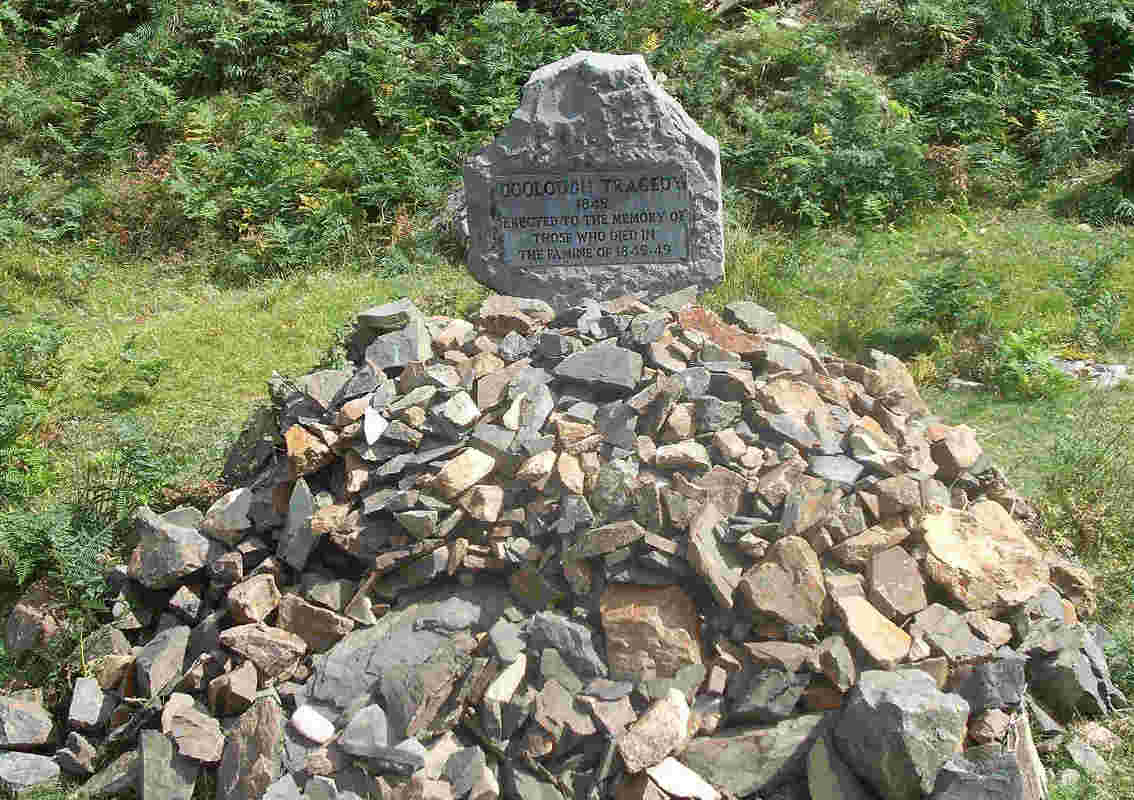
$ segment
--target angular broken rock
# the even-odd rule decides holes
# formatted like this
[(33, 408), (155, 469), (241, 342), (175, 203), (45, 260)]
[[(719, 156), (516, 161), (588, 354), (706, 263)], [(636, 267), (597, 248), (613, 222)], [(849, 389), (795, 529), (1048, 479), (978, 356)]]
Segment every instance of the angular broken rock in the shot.
[(734, 595), (741, 578), (741, 570), (727, 561), (716, 533), (718, 526), (724, 521), (724, 517), (715, 504), (710, 502), (705, 504), (689, 524), (689, 536), (688, 559), (694, 570), (705, 579), (718, 605), (725, 609), (732, 609), (734, 604)]
[(234, 586), (228, 591), (227, 598), (230, 613), (237, 624), (262, 622), (279, 606), (281, 595), (276, 586), (275, 578), (270, 574), (258, 574)]
[(132, 553), (129, 566), (129, 575), (148, 588), (155, 589), (171, 588), (187, 576), (205, 566), (215, 546), (195, 529), (182, 527), (168, 522), (145, 506), (141, 506), (135, 513), (135, 529), (140, 541)]
[(459, 455), (447, 462), (433, 482), (433, 487), (447, 499), (454, 499), (489, 475), (496, 468), (496, 459), (491, 455), (471, 447), (466, 449)]
[(788, 624), (812, 628), (818, 627), (821, 622), (826, 594), (822, 570), (815, 552), (805, 540), (797, 536), (789, 536), (775, 542), (769, 550), (763, 562), (744, 573), (739, 583), (739, 593), (753, 610)]
[(8, 696), (0, 696), (0, 748), (20, 750), (32, 749), (47, 744), (54, 726), (53, 718), (41, 704), (32, 700)]
[(682, 666), (701, 663), (699, 624), (696, 605), (679, 586), (649, 587), (626, 584), (611, 584), (602, 595), (600, 609), (610, 675), (615, 680), (636, 680), (674, 677)]
[(280, 629), (294, 634), (300, 637), (312, 652), (324, 652), (353, 630), (355, 624), (353, 620), (328, 609), (307, 602), (297, 595), (289, 593), (283, 596), (279, 604), (278, 625)]
[(833, 718), (823, 714), (803, 714), (770, 726), (753, 726), (727, 729), (714, 735), (693, 738), (677, 759), (710, 783), (737, 797), (766, 792), (805, 777), (808, 753), (816, 739), (831, 725)]
[(294, 668), (300, 657), (306, 652), (307, 646), (303, 639), (294, 634), (284, 630), (259, 623), (234, 626), (220, 633), (220, 644), (252, 661), (263, 679), (272, 679), (289, 674)]
[(147, 697), (154, 697), (182, 670), (191, 632), (189, 626), (180, 625), (165, 630), (159, 633), (145, 645), (135, 660), (135, 666), (137, 685), (142, 694)]
[(175, 692), (168, 699), (162, 711), (161, 720), (162, 731), (173, 739), (181, 755), (194, 760), (208, 764), (220, 762), (224, 745), (224, 738), (218, 721), (195, 706), (193, 698), (186, 694)]
[(628, 772), (635, 773), (656, 765), (682, 746), (688, 739), (690, 710), (683, 693), (671, 688), (664, 697), (657, 700), (631, 725), (617, 743), (618, 749)]
[(171, 800), (190, 800), (200, 771), (200, 764), (176, 752), (171, 738), (156, 730), (143, 730), (139, 737), (140, 764), (138, 794), (143, 800), (150, 798), (167, 798)]
[(844, 707), (842, 715), (834, 730), (834, 737), (838, 750), (849, 766), (883, 797), (895, 800), (917, 800), (932, 792), (938, 771), (960, 748), (965, 736), (969, 706), (960, 696), (940, 692), (931, 677), (917, 670), (889, 671), (870, 670), (861, 674)]
[(0, 756), (0, 786), (8, 796), (19, 797), (38, 787), (48, 786), (56, 782), (60, 774), (60, 768), (52, 758), (36, 754), (13, 752), (2, 752)]
[(221, 763), (217, 773), (216, 795), (219, 800), (256, 800), (264, 795), (268, 787), (280, 776), (283, 744), (284, 714), (278, 703), (270, 698), (265, 697), (256, 701), (239, 719), (227, 736)]
[(234, 546), (254, 526), (249, 516), (254, 492), (248, 487), (235, 489), (225, 494), (210, 506), (200, 526), (200, 531), (206, 535), (219, 540), (230, 546)]
[(1001, 505), (988, 500), (975, 503), (966, 512), (949, 508), (924, 518), (926, 553), (925, 570), (927, 575), (965, 609), (999, 613), (1026, 601), (1049, 583), (1050, 571), (1039, 550)]

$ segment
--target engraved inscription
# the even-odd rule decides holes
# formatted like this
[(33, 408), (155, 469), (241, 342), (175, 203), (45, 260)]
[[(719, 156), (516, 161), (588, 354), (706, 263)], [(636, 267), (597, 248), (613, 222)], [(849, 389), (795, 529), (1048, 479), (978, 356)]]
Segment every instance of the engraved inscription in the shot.
[(519, 266), (594, 266), (627, 263), (661, 263), (686, 261), (689, 257), (689, 229), (693, 221), (688, 181), (680, 171), (660, 169), (631, 172), (504, 175), (492, 181), (492, 224), (504, 263)]

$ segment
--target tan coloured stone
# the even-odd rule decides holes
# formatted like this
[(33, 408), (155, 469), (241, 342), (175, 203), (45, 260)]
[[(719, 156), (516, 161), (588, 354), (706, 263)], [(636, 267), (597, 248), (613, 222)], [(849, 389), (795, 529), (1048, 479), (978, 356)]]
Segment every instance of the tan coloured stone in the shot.
[(649, 587), (630, 584), (610, 584), (602, 594), (600, 610), (606, 641), (608, 665), (613, 679), (639, 680), (674, 677), (682, 666), (702, 663), (699, 640), (699, 623), (696, 605), (679, 586)]
[(705, 446), (692, 439), (687, 439), (682, 441), (658, 447), (655, 454), (654, 465), (660, 469), (708, 469), (712, 466), (708, 451)]
[(534, 485), (538, 485), (548, 480), (555, 466), (558, 457), (554, 450), (546, 450), (531, 457), (521, 464), (516, 473), (516, 479)]
[(320, 437), (298, 424), (294, 424), (285, 431), (284, 436), (289, 465), (289, 476), (291, 480), (313, 473), (333, 460), (335, 455)]
[(907, 539), (910, 533), (899, 517), (892, 517), (858, 534), (847, 539), (831, 548), (828, 553), (846, 567), (859, 570), (866, 570), (875, 554), (894, 547)]
[(822, 568), (814, 551), (802, 537), (789, 536), (775, 542), (769, 549), (764, 562), (753, 567), (743, 574), (738, 591), (753, 610), (785, 623), (813, 628), (821, 623), (826, 592)]
[(172, 737), (181, 755), (205, 763), (215, 763), (220, 761), (224, 746), (224, 740), (219, 723), (216, 719), (196, 708), (192, 696), (175, 691), (167, 700), (161, 715), (161, 730)]
[(789, 673), (798, 672), (813, 656), (813, 648), (806, 645), (788, 642), (774, 641), (748, 642), (744, 644), (743, 648), (751, 662), (756, 665), (769, 665), (776, 666)]
[(868, 598), (875, 607), (891, 620), (899, 620), (923, 610), (928, 604), (923, 581), (916, 562), (902, 547), (893, 547), (873, 555), (868, 566)]
[(847, 631), (878, 666), (883, 669), (892, 669), (907, 657), (912, 641), (909, 635), (884, 616), (863, 597), (855, 595), (833, 596), (833, 605), (845, 624)]
[(446, 499), (453, 499), (484, 479), (495, 469), (496, 459), (491, 455), (470, 447), (445, 464), (432, 482), (432, 486)]
[(1013, 722), (1011, 716), (1000, 709), (989, 709), (982, 712), (972, 715), (969, 721), (969, 737), (975, 744), (984, 744), (1001, 741)]
[(284, 714), (278, 702), (271, 698), (265, 697), (256, 701), (253, 706), (241, 715), (236, 724), (228, 733), (220, 766), (217, 773), (216, 800), (253, 800), (264, 796), (269, 785), (279, 777), (281, 767), (279, 756), (283, 746)]
[(479, 484), (473, 486), (460, 497), (457, 504), (468, 513), (470, 518), (483, 522), (495, 522), (499, 517), (503, 505), (504, 493), (502, 487), (494, 485)]
[(698, 487), (703, 489), (723, 514), (730, 515), (738, 514), (744, 506), (746, 494), (751, 490), (748, 481), (741, 475), (731, 469), (719, 465), (713, 467), (705, 474), (698, 477), (694, 483)]
[(678, 442), (690, 439), (696, 432), (695, 412), (693, 403), (677, 403), (668, 416), (660, 432), (660, 440), (667, 443)]
[(712, 311), (698, 306), (684, 309), (678, 312), (678, 324), (686, 331), (696, 331), (701, 333), (719, 347), (736, 354), (746, 360), (763, 354), (766, 350), (766, 343), (763, 337), (747, 333), (738, 326), (725, 323)]
[(690, 710), (684, 695), (678, 689), (670, 688), (665, 696), (655, 701), (616, 743), (628, 773), (636, 773), (656, 765), (672, 753), (680, 749), (689, 737), (688, 729)]
[(279, 604), (281, 596), (273, 576), (269, 574), (258, 574), (232, 587), (227, 594), (227, 600), (230, 613), (237, 624), (263, 622)]
[(242, 713), (250, 707), (256, 696), (258, 681), (256, 669), (252, 661), (245, 661), (237, 668), (213, 679), (208, 686), (208, 697), (210, 708), (219, 716), (229, 716)]
[(585, 477), (579, 459), (572, 454), (564, 452), (559, 455), (556, 465), (556, 471), (563, 486), (568, 492), (575, 494), (583, 494)]
[(992, 501), (980, 501), (965, 511), (950, 509), (924, 517), (926, 552), (925, 573), (958, 603), (968, 610), (986, 610), (995, 614), (1021, 604), (1036, 594), (1049, 581), (1049, 569), (1039, 550), (1002, 506)]
[(967, 424), (953, 427), (938, 425), (930, 425), (927, 431), (927, 437), (931, 444), (931, 454), (940, 471), (940, 477), (945, 480), (951, 480), (975, 465), (983, 452), (976, 439), (975, 433)]
[(331, 610), (308, 602), (297, 595), (290, 593), (283, 596), (279, 605), (279, 627), (300, 637), (312, 652), (321, 652), (328, 649), (354, 629), (354, 621)]
[(712, 440), (713, 446), (726, 462), (738, 461), (749, 448), (733, 429), (729, 428), (713, 433)]
[(235, 626), (220, 633), (219, 639), (221, 644), (253, 662), (261, 678), (268, 680), (289, 675), (308, 646), (299, 636), (275, 627), (254, 623)]
[(972, 630), (981, 638), (996, 648), (1008, 644), (1012, 637), (1012, 628), (1010, 624), (990, 618), (985, 612), (974, 611), (966, 613), (964, 617)]
[[(724, 517), (713, 503), (706, 503), (689, 524), (689, 542), (687, 558), (691, 567), (706, 580), (716, 602), (725, 609), (733, 608), (735, 591), (742, 575), (739, 569), (726, 562), (715, 532), (717, 525), (724, 521)], [(662, 492), (663, 500), (671, 495)], [(670, 509), (669, 514), (673, 520), (673, 513)]]

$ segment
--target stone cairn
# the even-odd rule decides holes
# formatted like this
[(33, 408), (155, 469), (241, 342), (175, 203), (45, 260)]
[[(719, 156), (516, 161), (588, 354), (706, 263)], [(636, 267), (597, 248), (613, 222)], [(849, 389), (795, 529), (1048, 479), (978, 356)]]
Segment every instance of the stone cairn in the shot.
[[(70, 704), (53, 717), (33, 689), (0, 698), (0, 782), (15, 792), (67, 773), (90, 775), (80, 793), (89, 797), (189, 798), (200, 781), (224, 800), (375, 797), (385, 800), (650, 800), (736, 797), (829, 800), (1044, 798), (1048, 781), (1036, 751), (1066, 745), (1083, 760), (1099, 755), (1059, 723), (1125, 706), (1104, 659), (1105, 630), (1079, 621), (1096, 610), (1091, 578), (1082, 568), (1039, 550), (1017, 522), (1029, 509), (985, 459), (971, 429), (934, 421), (900, 360), (875, 352), (870, 367), (820, 354), (798, 333), (752, 302), (733, 303), (720, 318), (686, 290), (645, 305), (632, 297), (555, 312), (542, 301), (492, 295), (472, 321), (426, 317), (405, 300), (363, 311), (349, 345), (354, 366), (273, 383), (275, 435), (246, 449), (255, 471), (203, 514), (189, 507), (135, 516), (140, 541), (128, 565), (111, 573), (114, 619), (85, 638)], [(32, 591), (8, 618), (9, 649), (37, 647), (52, 629), (51, 613)]]

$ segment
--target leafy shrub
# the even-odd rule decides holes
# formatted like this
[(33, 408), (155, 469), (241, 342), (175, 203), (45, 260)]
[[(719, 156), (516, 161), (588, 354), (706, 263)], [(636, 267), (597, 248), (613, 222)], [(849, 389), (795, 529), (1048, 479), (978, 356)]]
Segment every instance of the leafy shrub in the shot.
[(969, 331), (987, 328), (989, 307), (1000, 297), (1000, 286), (995, 278), (972, 269), (962, 257), (929, 269), (899, 284), (902, 294), (894, 313), (899, 325), (910, 326), (922, 325), (930, 328), (930, 333), (951, 333), (957, 331)]
[(1063, 373), (1051, 363), (1052, 351), (1047, 343), (1047, 336), (1044, 332), (1025, 328), (1019, 331), (1009, 331), (997, 342), (992, 361), (989, 365), (987, 379), (1007, 397), (1015, 399), (1033, 399), (1053, 396), (1069, 389), (1074, 385), (1073, 379)]
[(1122, 315), (1128, 301), (1125, 295), (1113, 288), (1115, 265), (1124, 255), (1118, 250), (1111, 250), (1091, 258), (1075, 256), (1070, 259), (1070, 269), (1062, 284), (1064, 290), (1070, 298), (1076, 314), (1076, 320), (1073, 333), (1077, 344), (1087, 349), (1099, 346), (1108, 347), (1118, 344), (1120, 340), (1119, 327)]
[[(907, 3), (877, 3), (866, 17), (874, 31), (888, 31), (896, 43), (892, 86), (898, 99), (916, 112), (919, 126), (926, 141), (963, 148), (969, 158), (973, 188), (991, 193), (1006, 186), (1041, 180), (1094, 151), (1103, 142), (1116, 136), (1120, 123), (1115, 102), (1105, 95), (1115, 74), (1113, 54), (1126, 52), (1134, 42), (1128, 20), (1120, 0), (1013, 0), (913, 0)], [(1095, 59), (1105, 52), (1110, 66), (1101, 67)]]
[(12, 372), (15, 380), (38, 386), (44, 385), (58, 374), (58, 354), (65, 340), (65, 333), (57, 326), (45, 320), (21, 327), (9, 329), (0, 334), (0, 353), (3, 357), (0, 366)]
[(878, 222), (898, 218), (936, 194), (935, 182), (925, 162), (923, 149), (909, 109), (887, 97), (880, 83), (860, 70), (840, 65), (833, 55), (831, 32), (815, 24), (799, 30), (784, 30), (768, 12), (749, 12), (747, 24), (722, 40), (721, 71), (728, 83), (720, 99), (721, 111), (736, 134), (726, 135), (723, 144), (729, 176), (757, 198), (765, 217), (806, 225), (818, 225), (830, 221)]

